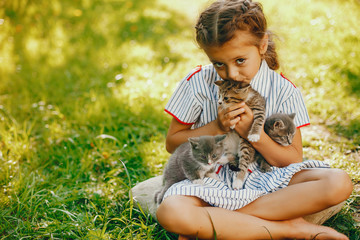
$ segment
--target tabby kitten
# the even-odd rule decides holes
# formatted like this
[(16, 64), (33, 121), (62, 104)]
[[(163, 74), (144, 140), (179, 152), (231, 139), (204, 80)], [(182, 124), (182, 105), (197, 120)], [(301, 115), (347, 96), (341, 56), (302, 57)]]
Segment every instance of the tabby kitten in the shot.
[(164, 169), (163, 176), (163, 188), (155, 194), (155, 202), (160, 204), (167, 189), (174, 184), (187, 178), (196, 184), (203, 184), (203, 177), (211, 177), (217, 179), (219, 179), (215, 172), (216, 163), (223, 164), (228, 163), (219, 161), (223, 153), (223, 141), (227, 135), (218, 135), (216, 136), (204, 136), (189, 138), (188, 141), (180, 145), (170, 157)]
[[(290, 114), (280, 113), (276, 113), (267, 118), (264, 125), (264, 130), (267, 135), (273, 140), (282, 146), (286, 146), (291, 145), (296, 131), (296, 127), (294, 123), (295, 113)], [(270, 166), (263, 157), (260, 153), (256, 152), (255, 158), (260, 167), (263, 172), (266, 172), (271, 170)]]
[[(219, 99), (218, 104), (223, 108), (229, 107), (234, 104), (238, 103), (245, 102), (248, 107), (253, 111), (254, 120), (248, 135), (248, 140), (252, 142), (257, 142), (260, 138), (261, 129), (265, 120), (265, 107), (266, 103), (264, 98), (257, 91), (252, 88), (250, 84), (238, 81), (225, 80), (227, 81), (216, 81), (215, 84), (219, 86)], [(232, 126), (233, 129), (236, 126)]]
[[(227, 81), (216, 81), (215, 84), (219, 86), (219, 105), (223, 108), (227, 108), (234, 104), (244, 102), (253, 112), (254, 119), (247, 138), (251, 142), (256, 142), (260, 139), (260, 135), (265, 119), (265, 99), (255, 90), (249, 84), (238, 81), (225, 80)], [(231, 168), (237, 170), (236, 179), (232, 184), (232, 188), (237, 189), (241, 189), (244, 183), (244, 181), (248, 173), (248, 167), (250, 163), (254, 161), (255, 150), (249, 142), (241, 137), (233, 130), (228, 133), (227, 136), (225, 146), (225, 153), (222, 160), (223, 161), (226, 157), (230, 163)], [(232, 130), (235, 126), (231, 126)]]

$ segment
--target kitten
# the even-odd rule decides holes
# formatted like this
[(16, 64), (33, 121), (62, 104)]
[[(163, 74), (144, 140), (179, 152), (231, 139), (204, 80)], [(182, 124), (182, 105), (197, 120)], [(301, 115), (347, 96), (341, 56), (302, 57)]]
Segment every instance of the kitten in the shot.
[[(273, 140), (282, 146), (286, 146), (291, 145), (296, 131), (296, 127), (294, 123), (295, 113), (290, 114), (278, 113), (272, 115), (266, 119), (264, 126), (264, 130), (267, 135)], [(270, 166), (263, 157), (260, 153), (256, 152), (255, 158), (260, 167), (263, 172), (266, 172), (271, 170)]]
[(180, 145), (170, 157), (165, 167), (163, 174), (163, 188), (155, 194), (155, 202), (160, 204), (167, 189), (174, 184), (187, 178), (196, 184), (203, 184), (203, 177), (211, 177), (217, 179), (219, 179), (215, 172), (215, 168), (216, 164), (224, 164), (228, 162), (219, 162), (223, 153), (223, 141), (227, 135), (218, 135), (216, 136), (204, 136), (189, 138), (188, 141)]
[[(260, 135), (265, 119), (265, 99), (255, 90), (249, 84), (237, 81), (225, 80), (227, 81), (216, 81), (215, 84), (219, 86), (219, 105), (223, 108), (227, 108), (234, 104), (244, 102), (252, 110), (254, 118), (252, 125), (249, 131), (248, 140), (252, 142), (256, 142), (260, 139)], [(248, 173), (248, 165), (254, 161), (255, 150), (249, 142), (241, 137), (234, 131), (230, 131), (227, 135), (225, 146), (225, 153), (221, 161), (229, 160), (231, 169), (238, 171), (236, 179), (231, 186), (235, 189), (241, 189), (244, 183), (245, 178)], [(231, 126), (232, 130), (235, 126)]]
[[(226, 108), (236, 103), (245, 102), (248, 107), (252, 110), (254, 118), (253, 123), (249, 132), (248, 139), (252, 142), (257, 142), (260, 138), (261, 129), (265, 120), (265, 99), (257, 91), (252, 88), (250, 84), (238, 81), (225, 80), (227, 81), (216, 81), (215, 84), (219, 86), (219, 99), (218, 103), (222, 108)], [(236, 126), (232, 126), (233, 129)]]

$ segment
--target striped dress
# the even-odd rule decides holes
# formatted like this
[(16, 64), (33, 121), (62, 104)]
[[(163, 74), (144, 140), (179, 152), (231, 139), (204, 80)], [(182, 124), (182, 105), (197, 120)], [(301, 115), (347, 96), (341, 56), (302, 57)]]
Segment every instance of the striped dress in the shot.
[[(309, 160), (301, 163), (295, 163), (283, 168), (273, 167), (271, 172), (262, 173), (259, 169), (257, 163), (252, 163), (249, 167), (249, 174), (244, 184), (243, 189), (238, 190), (234, 190), (229, 187), (237, 175), (226, 165), (222, 166), (218, 165), (218, 175), (221, 181), (210, 178), (204, 178), (204, 185), (194, 184), (189, 180), (184, 180), (175, 184), (168, 189), (164, 196), (164, 199), (171, 195), (185, 195), (198, 197), (213, 206), (222, 207), (231, 210), (239, 209), (261, 196), (278, 190), (287, 186), (293, 175), (300, 170), (307, 168), (327, 168), (329, 167), (325, 162)], [(221, 79), (212, 65), (202, 66), (196, 68), (180, 82), (165, 108), (165, 111), (171, 115), (181, 123), (191, 125), (191, 128), (197, 128), (207, 124), (216, 119), (217, 115), (218, 87), (213, 83)], [(296, 113), (294, 121), (298, 128), (309, 125), (309, 116), (299, 89), (287, 79), (269, 68), (266, 61), (262, 61), (260, 69), (250, 83), (252, 87), (260, 93), (265, 98), (266, 104), (266, 117), (276, 113)]]

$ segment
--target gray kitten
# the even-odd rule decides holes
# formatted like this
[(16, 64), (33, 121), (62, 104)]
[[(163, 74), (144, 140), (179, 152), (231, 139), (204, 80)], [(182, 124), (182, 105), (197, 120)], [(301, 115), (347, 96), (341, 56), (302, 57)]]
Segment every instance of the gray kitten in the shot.
[(215, 169), (216, 163), (223, 164), (228, 162), (219, 162), (223, 153), (223, 141), (227, 135), (218, 135), (216, 136), (204, 136), (189, 138), (188, 141), (180, 145), (170, 157), (165, 167), (163, 174), (163, 188), (155, 194), (155, 202), (160, 204), (167, 189), (172, 185), (185, 179), (189, 179), (196, 184), (203, 184), (203, 178), (206, 177), (218, 178), (214, 171)]
[[(296, 131), (296, 127), (294, 123), (295, 113), (290, 114), (279, 113), (271, 115), (265, 122), (264, 129), (265, 133), (273, 140), (282, 146), (286, 146), (291, 145)], [(259, 165), (261, 170), (264, 172), (270, 171), (271, 170), (270, 166), (263, 157), (260, 153), (256, 152), (255, 158)]]

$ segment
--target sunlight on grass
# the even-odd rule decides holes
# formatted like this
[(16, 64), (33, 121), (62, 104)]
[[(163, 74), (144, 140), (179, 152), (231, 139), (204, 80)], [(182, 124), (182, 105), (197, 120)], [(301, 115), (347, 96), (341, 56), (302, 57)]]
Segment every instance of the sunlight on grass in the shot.
[(0, 201), (7, 201), (13, 194), (17, 194), (22, 183), (23, 176), (21, 170), (24, 164), (30, 163), (30, 159), (34, 156), (34, 152), (36, 149), (34, 138), (30, 137), (32, 125), (24, 124), (21, 128), (12, 118), (12, 117), (5, 113), (3, 109), (0, 109), (0, 115), (2, 119), (0, 125), (1, 142), (0, 143), (0, 192)]
[(170, 155), (170, 154), (165, 151), (164, 150), (164, 146), (165, 138), (163, 137), (155, 136), (150, 139), (150, 141), (142, 145), (141, 149), (142, 149), (141, 153), (144, 161), (147, 167), (149, 168), (150, 172), (156, 175), (162, 174), (163, 169), (166, 162)]
[[(14, 73), (16, 69), (16, 64), (17, 60), (15, 56), (13, 55), (14, 47), (13, 43), (14, 39), (13, 37), (9, 36), (9, 33), (13, 32), (13, 30), (10, 24), (8, 24), (8, 20), (1, 19), (0, 32), (0, 42), (3, 44), (0, 44), (0, 71), (5, 77), (5, 74)], [(2, 80), (6, 80), (8, 79), (4, 79)]]

